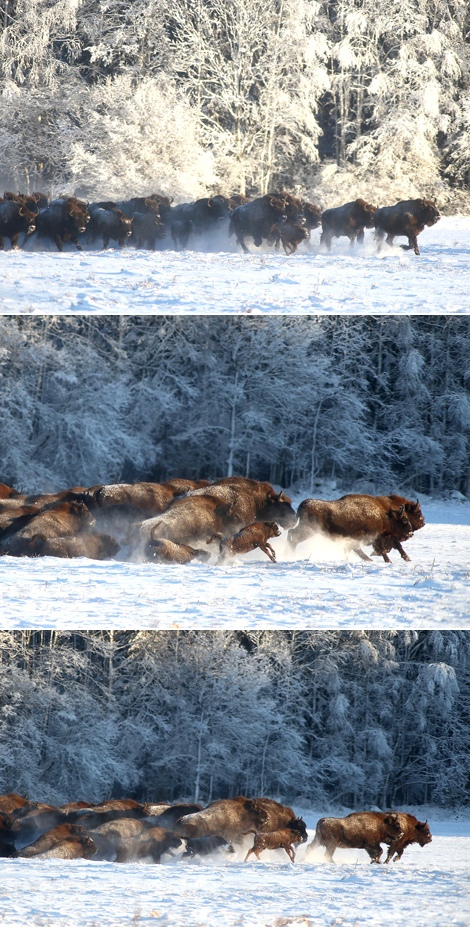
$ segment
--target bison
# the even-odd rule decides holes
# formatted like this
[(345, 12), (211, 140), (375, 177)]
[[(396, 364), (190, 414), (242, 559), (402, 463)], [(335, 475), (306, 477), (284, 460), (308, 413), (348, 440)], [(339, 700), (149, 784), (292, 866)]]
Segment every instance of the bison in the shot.
[(422, 847), (431, 842), (432, 842), (432, 836), (427, 822), (420, 822), (416, 817), (411, 814), (398, 812), (397, 815), (400, 826), (401, 832), (390, 845), (385, 863), (389, 863), (393, 857), (393, 861), (399, 860), (403, 853), (404, 849), (414, 843), (418, 843)]
[(38, 209), (30, 209), (25, 203), (12, 200), (8, 200), (0, 203), (0, 249), (3, 249), (5, 244), (4, 239), (9, 238), (12, 250), (17, 250), (19, 237), (22, 232), (28, 235), (32, 234), (35, 230), (38, 213)]
[(250, 236), (257, 247), (261, 246), (264, 239), (269, 239), (273, 226), (286, 221), (286, 201), (282, 197), (266, 194), (266, 195), (236, 208), (232, 212), (229, 225), (229, 234), (234, 235), (245, 253), (250, 253), (245, 242), (245, 237)]
[(231, 208), (229, 199), (221, 194), (207, 198), (202, 198), (192, 203), (185, 203), (170, 207), (160, 205), (160, 214), (170, 232), (175, 248), (186, 248), (191, 234), (201, 235), (209, 233), (215, 229), (222, 220), (228, 218)]
[[(406, 506), (413, 507), (418, 504), (397, 496), (375, 496), (364, 494), (348, 494), (339, 499), (330, 501), (307, 499), (302, 502), (297, 510), (298, 524), (288, 533), (288, 539), (293, 548), (319, 530), (335, 539), (346, 538), (377, 546), (376, 552), (382, 553), (379, 540), (382, 536), (386, 536), (385, 548), (390, 537), (396, 538), (398, 542), (409, 539), (414, 531)], [(370, 560), (356, 543), (352, 548), (362, 559)], [(416, 525), (419, 518), (416, 512)], [(421, 513), (422, 525), (424, 520)]]
[(216, 533), (205, 543), (209, 544), (215, 539), (219, 539), (219, 550), (220, 554), (219, 561), (224, 560), (229, 554), (233, 555), (247, 553), (258, 548), (265, 553), (272, 562), (276, 562), (276, 557), (272, 546), (268, 543), (268, 539), (274, 537), (278, 537), (281, 533), (279, 526), (274, 522), (266, 522), (253, 523), (243, 528), (235, 535), (226, 539), (220, 533)]
[(79, 825), (65, 823), (56, 826), (44, 834), (33, 843), (17, 853), (18, 857), (25, 858), (39, 857), (43, 859), (55, 858), (68, 859), (90, 859), (96, 855), (97, 848), (92, 838), (85, 828)]
[(110, 240), (115, 240), (122, 248), (132, 234), (133, 228), (133, 219), (125, 216), (123, 212), (116, 207), (109, 209), (104, 208), (91, 204), (89, 208), (90, 218), (87, 230), (87, 243), (91, 243), (95, 242), (96, 238), (101, 237), (103, 241), (103, 249), (107, 248)]
[(65, 559), (83, 557), (94, 560), (108, 560), (114, 557), (120, 549), (120, 544), (110, 535), (92, 532), (88, 534), (81, 534), (76, 537), (57, 537), (45, 539), (39, 535), (32, 538), (30, 549), (32, 556), (50, 556)]
[(214, 802), (201, 811), (181, 817), (175, 826), (176, 833), (188, 838), (214, 836), (222, 837), (230, 843), (241, 841), (246, 832), (253, 830), (257, 833), (281, 829), (288, 825), (295, 817), (293, 810), (270, 799), (250, 799), (242, 796), (230, 799), (222, 799)]
[(331, 250), (332, 238), (347, 236), (352, 246), (356, 240), (361, 244), (364, 238), (364, 229), (374, 227), (374, 217), (376, 213), (377, 207), (368, 203), (363, 199), (357, 199), (341, 206), (328, 209), (323, 212), (321, 218), (322, 230), (320, 243), (326, 245), (327, 249)]
[(186, 839), (184, 844), (186, 844), (182, 859), (194, 858), (196, 856), (207, 856), (223, 848), (228, 853), (235, 853), (233, 846), (226, 840), (222, 837), (216, 836), (205, 836), (205, 837)]
[(280, 849), (284, 849), (290, 858), (291, 862), (295, 862), (295, 856), (294, 845), (307, 841), (308, 837), (306, 826), (302, 818), (293, 818), (285, 828), (269, 832), (258, 833), (252, 830), (245, 833), (255, 833), (255, 838), (253, 846), (248, 852), (245, 858), (245, 863), (252, 853), (259, 859), (260, 853), (267, 849), (273, 850)]
[(161, 827), (153, 827), (132, 838), (121, 839), (117, 844), (116, 849), (116, 862), (126, 862), (141, 859), (148, 859), (155, 863), (160, 863), (162, 856), (166, 853), (173, 855), (171, 851), (174, 849), (178, 849), (183, 845), (183, 841), (180, 836), (171, 831)]
[(36, 220), (36, 232), (39, 238), (49, 238), (54, 241), (58, 250), (62, 252), (64, 243), (69, 241), (73, 242), (78, 250), (83, 250), (77, 237), (85, 232), (90, 218), (86, 203), (71, 197), (52, 201), (49, 206), (39, 210)]
[(379, 251), (383, 240), (386, 234), (386, 243), (392, 246), (395, 236), (404, 236), (408, 238), (408, 245), (400, 245), (405, 250), (413, 250), (416, 255), (420, 254), (417, 239), (418, 234), (427, 226), (433, 226), (440, 218), (440, 213), (435, 203), (428, 199), (411, 199), (413, 200), (400, 201), (393, 206), (377, 208), (374, 216), (375, 234)]
[(381, 842), (390, 846), (402, 836), (403, 832), (398, 813), (394, 812), (354, 812), (343, 818), (326, 817), (321, 819), (317, 822), (314, 840), (307, 847), (308, 854), (319, 846), (325, 847), (325, 859), (331, 863), (336, 848), (344, 848), (365, 849), (373, 863), (379, 863), (382, 852)]
[(210, 553), (203, 549), (197, 549), (185, 544), (178, 543), (162, 538), (156, 538), (149, 541), (144, 550), (144, 559), (149, 562), (186, 564), (195, 559), (205, 562), (210, 559)]
[(70, 536), (91, 529), (95, 524), (95, 519), (84, 503), (75, 501), (49, 505), (40, 511), (13, 535), (5, 539), (4, 535), (0, 541), (0, 553), (15, 556), (35, 556), (34, 549), (38, 542), (38, 538), (47, 539)]

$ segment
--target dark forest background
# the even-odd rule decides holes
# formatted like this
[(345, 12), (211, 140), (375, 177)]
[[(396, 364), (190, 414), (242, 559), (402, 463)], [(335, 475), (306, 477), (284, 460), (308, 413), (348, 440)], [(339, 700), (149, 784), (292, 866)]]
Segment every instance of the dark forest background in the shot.
[(82, 317), (74, 318), (17, 316), (0, 319), (1, 480), (22, 490), (42, 491), (107, 482), (145, 480), (161, 481), (174, 476), (216, 478), (235, 473), (269, 481), (292, 490), (312, 494), (326, 489), (333, 496), (350, 490), (440, 495), (468, 494), (470, 466), (470, 325), (468, 319), (452, 317), (290, 317), (227, 319), (211, 317)]
[(110, 796), (131, 796), (139, 800), (209, 800), (238, 794), (265, 795), (317, 808), (340, 807), (357, 809), (434, 803), (451, 809), (468, 804), (470, 778), (470, 635), (463, 631), (157, 631), (71, 631), (0, 631), (0, 790), (26, 793), (30, 798), (59, 803), (75, 799), (98, 801)]

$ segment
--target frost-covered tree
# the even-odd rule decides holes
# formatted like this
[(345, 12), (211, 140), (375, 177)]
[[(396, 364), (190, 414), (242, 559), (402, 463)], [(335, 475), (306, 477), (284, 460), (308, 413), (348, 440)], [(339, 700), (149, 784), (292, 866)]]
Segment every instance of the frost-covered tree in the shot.
[(318, 97), (327, 82), (324, 66), (325, 44), (321, 35), (316, 43), (311, 36), (318, 6), (309, 0), (300, 3), (292, 0), (215, 0), (191, 2), (179, 0), (168, 7), (171, 39), (174, 46), (174, 69), (179, 76), (196, 112), (200, 113), (205, 146), (214, 151), (221, 180), (226, 188), (244, 192), (249, 188), (264, 193), (284, 175), (292, 175), (291, 161), (295, 152), (312, 164), (317, 158), (317, 141), (319, 130), (315, 117)]

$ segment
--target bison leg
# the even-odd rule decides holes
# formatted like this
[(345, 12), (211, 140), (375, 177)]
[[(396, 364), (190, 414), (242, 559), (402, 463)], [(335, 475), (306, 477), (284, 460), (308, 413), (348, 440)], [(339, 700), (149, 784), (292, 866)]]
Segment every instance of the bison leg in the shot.
[(376, 228), (374, 232), (374, 237), (376, 241), (377, 245), (377, 251), (380, 252), (382, 246), (385, 233), (383, 229), (379, 228)]
[(294, 863), (295, 861), (295, 852), (292, 846), (290, 844), (289, 846), (285, 846), (284, 848), (289, 857), (291, 862)]
[(352, 548), (355, 553), (362, 559), (366, 561), (372, 562), (370, 557), (362, 551), (362, 549), (358, 546)]
[(288, 542), (295, 552), (295, 550), (297, 545), (312, 536), (315, 532), (305, 523), (299, 522), (296, 526), (288, 531)]
[(372, 847), (365, 847), (366, 851), (371, 859), (371, 863), (375, 863), (380, 864), (380, 858), (382, 854), (382, 849), (380, 843)]
[(386, 237), (386, 243), (391, 246), (393, 246), (394, 240), (395, 235), (393, 233), (389, 233)]
[(364, 229), (360, 229), (357, 234), (357, 239), (358, 244), (363, 244), (364, 240)]
[(275, 553), (271, 545), (267, 541), (265, 545), (261, 543), (257, 544), (257, 547), (265, 553), (269, 558), (272, 562), (276, 562), (276, 558)]
[(324, 230), (321, 234), (320, 239), (320, 245), (325, 244), (326, 247), (329, 252), (331, 249), (332, 237), (331, 233)]
[(57, 235), (54, 235), (54, 240), (57, 248), (61, 253), (63, 250), (63, 245), (62, 240), (59, 234), (55, 234)]
[(414, 232), (408, 232), (408, 239), (409, 243), (407, 249), (406, 246), (401, 246), (406, 248), (406, 250), (413, 250), (416, 255), (420, 255), (420, 251), (418, 246), (417, 237)]

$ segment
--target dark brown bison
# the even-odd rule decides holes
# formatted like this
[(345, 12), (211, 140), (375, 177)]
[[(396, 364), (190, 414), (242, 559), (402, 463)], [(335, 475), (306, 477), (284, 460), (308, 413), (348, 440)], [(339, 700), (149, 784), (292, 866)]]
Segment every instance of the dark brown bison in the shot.
[(186, 564), (196, 559), (202, 561), (206, 561), (210, 559), (210, 554), (207, 550), (194, 548), (188, 545), (174, 542), (164, 538), (156, 538), (149, 541), (144, 550), (144, 559), (149, 562)]
[(381, 842), (390, 845), (402, 837), (402, 829), (397, 812), (355, 812), (343, 818), (326, 817), (321, 819), (317, 822), (314, 840), (307, 848), (308, 854), (321, 845), (326, 848), (325, 859), (330, 862), (336, 849), (341, 848), (365, 849), (373, 863), (379, 863), (382, 852)]
[(160, 214), (170, 232), (175, 248), (186, 248), (191, 234), (200, 235), (209, 233), (216, 229), (222, 220), (227, 219), (231, 210), (230, 201), (226, 196), (216, 195), (208, 198), (202, 198), (192, 203), (185, 203), (170, 207), (160, 206)]
[[(313, 534), (320, 531), (334, 539), (347, 538), (373, 545), (383, 536), (396, 538), (400, 542), (411, 537), (414, 530), (406, 509), (406, 504), (416, 506), (409, 500), (398, 501), (402, 497), (392, 496), (375, 496), (364, 494), (349, 494), (337, 500), (328, 501), (311, 499), (304, 500), (297, 509), (298, 523), (289, 533), (288, 539), (293, 548)], [(357, 543), (351, 548), (363, 559), (370, 560)], [(379, 540), (376, 552), (381, 553)]]
[(83, 250), (77, 238), (85, 232), (90, 218), (86, 204), (75, 198), (69, 197), (52, 201), (49, 206), (39, 210), (35, 223), (36, 227), (36, 233), (39, 238), (51, 238), (55, 243), (60, 253), (63, 249), (63, 244), (69, 241), (73, 242), (78, 250)]
[(246, 832), (253, 830), (257, 833), (281, 829), (289, 824), (295, 815), (292, 809), (276, 802), (271, 799), (250, 799), (242, 796), (231, 799), (224, 799), (213, 802), (206, 808), (199, 812), (181, 817), (175, 826), (175, 831), (182, 836), (190, 838), (196, 837), (217, 836), (222, 837), (230, 843), (241, 840)]
[(67, 821), (67, 815), (60, 809), (54, 806), (38, 802), (27, 802), (25, 805), (18, 807), (10, 813), (12, 824), (12, 834), (15, 846), (20, 849), (30, 844), (52, 828)]
[(45, 539), (40, 536), (31, 539), (30, 551), (33, 556), (50, 556), (60, 558), (74, 558), (83, 557), (94, 560), (105, 560), (112, 559), (120, 549), (120, 544), (110, 535), (92, 532), (88, 534), (81, 534), (75, 537), (70, 536)]
[(91, 204), (89, 208), (90, 218), (87, 228), (87, 243), (94, 243), (97, 238), (102, 238), (104, 250), (108, 247), (110, 240), (115, 240), (122, 248), (132, 235), (133, 227), (133, 219), (125, 216), (123, 212), (116, 207), (109, 209), (102, 208)]
[(0, 812), (0, 857), (7, 858), (15, 857), (17, 853), (15, 846), (14, 834), (12, 826), (14, 821), (8, 813)]
[(31, 519), (13, 535), (7, 538), (0, 538), (0, 553), (15, 556), (34, 556), (34, 547), (38, 542), (38, 538), (45, 540), (58, 537), (74, 536), (83, 531), (90, 530), (95, 524), (95, 519), (83, 502), (72, 501), (47, 506)]
[(116, 862), (126, 862), (141, 859), (147, 859), (160, 864), (162, 856), (166, 853), (173, 855), (171, 851), (180, 848), (183, 844), (181, 837), (171, 831), (161, 827), (153, 827), (134, 837), (121, 839), (116, 845)]
[(416, 255), (420, 254), (417, 239), (418, 234), (427, 226), (433, 226), (440, 218), (440, 214), (436, 205), (431, 199), (414, 199), (399, 202), (393, 206), (377, 208), (374, 216), (375, 236), (380, 251), (381, 244), (386, 234), (386, 244), (393, 245), (394, 236), (404, 236), (408, 238), (408, 245), (400, 246), (405, 250), (413, 250)]
[(274, 224), (267, 240), (269, 244), (274, 244), (277, 250), (282, 245), (284, 252), (288, 255), (292, 255), (301, 243), (309, 238), (309, 231), (305, 225), (299, 225), (286, 222), (283, 224)]
[(403, 853), (404, 849), (414, 843), (418, 843), (422, 847), (432, 841), (432, 836), (427, 822), (421, 822), (413, 815), (406, 813), (398, 812), (397, 815), (402, 833), (390, 844), (385, 863), (389, 863), (390, 860), (395, 861), (400, 859)]
[(33, 210), (29, 208), (22, 202), (16, 202), (12, 200), (0, 202), (0, 249), (3, 249), (5, 245), (5, 238), (9, 239), (13, 250), (18, 249), (18, 241), (21, 233), (32, 234), (35, 230), (38, 213), (37, 209)]
[(263, 241), (269, 239), (273, 225), (286, 221), (286, 202), (284, 198), (267, 194), (266, 195), (236, 208), (232, 212), (229, 225), (229, 234), (234, 235), (245, 253), (250, 253), (245, 242), (245, 237), (251, 237), (256, 247), (260, 247)]
[(219, 539), (219, 544), (220, 560), (224, 560), (229, 554), (233, 556), (246, 553), (258, 549), (264, 552), (272, 562), (276, 562), (276, 558), (274, 550), (268, 541), (269, 538), (278, 537), (281, 533), (278, 525), (274, 522), (261, 522), (251, 524), (243, 528), (235, 535), (226, 539), (219, 533), (214, 534), (207, 542), (209, 544), (215, 539)]
[(95, 856), (97, 848), (91, 836), (83, 826), (68, 823), (64, 823), (56, 826), (44, 834), (33, 843), (17, 853), (20, 858), (30, 858), (39, 857), (43, 859), (53, 858), (70, 859), (90, 859)]
[(374, 227), (374, 218), (377, 207), (360, 198), (341, 206), (328, 209), (323, 212), (321, 217), (322, 231), (320, 240), (321, 244), (325, 244), (329, 251), (331, 247), (332, 239), (338, 237), (348, 237), (352, 246), (356, 240), (360, 243), (364, 240), (364, 229)]
[(205, 837), (186, 839), (184, 844), (186, 844), (182, 859), (193, 858), (197, 856), (208, 856), (222, 849), (229, 853), (235, 853), (234, 848), (229, 842), (222, 837), (216, 836), (207, 836)]
[(0, 483), (0, 499), (1, 501), (9, 499), (20, 496), (20, 492), (4, 483)]
[(291, 862), (295, 862), (295, 855), (294, 846), (307, 841), (308, 837), (306, 826), (302, 818), (293, 818), (285, 828), (270, 832), (258, 833), (252, 830), (245, 833), (255, 833), (255, 838), (253, 846), (248, 852), (245, 858), (245, 863), (252, 853), (259, 859), (260, 853), (267, 849), (273, 850), (280, 849), (284, 849), (290, 858)]

